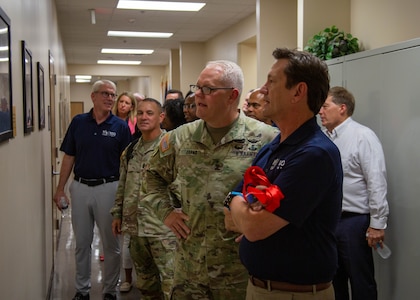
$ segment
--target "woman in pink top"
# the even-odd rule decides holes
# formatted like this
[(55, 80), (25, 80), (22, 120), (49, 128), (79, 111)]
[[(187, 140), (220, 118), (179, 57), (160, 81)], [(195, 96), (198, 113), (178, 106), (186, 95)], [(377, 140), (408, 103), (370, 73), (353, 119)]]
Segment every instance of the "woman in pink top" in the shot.
[(115, 102), (112, 110), (113, 114), (119, 117), (124, 120), (126, 120), (130, 129), (131, 134), (134, 134), (136, 125), (137, 102), (133, 94), (128, 92), (124, 92), (120, 94)]

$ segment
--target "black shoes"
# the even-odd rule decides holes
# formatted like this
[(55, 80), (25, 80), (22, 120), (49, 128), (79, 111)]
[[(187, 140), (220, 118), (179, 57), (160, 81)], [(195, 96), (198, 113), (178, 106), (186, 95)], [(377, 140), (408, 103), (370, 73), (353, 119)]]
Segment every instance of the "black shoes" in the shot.
[(73, 298), (72, 300), (90, 300), (90, 298), (89, 294), (83, 295), (82, 293), (78, 292), (77, 292)]
[(103, 300), (115, 300), (117, 299), (116, 295), (113, 295), (109, 293), (106, 293), (104, 296)]
[[(90, 300), (90, 298), (89, 294), (85, 295), (84, 295), (78, 291), (75, 296), (74, 296), (72, 300)], [(113, 295), (109, 293), (106, 293), (103, 298), (103, 300), (115, 300), (117, 299), (116, 295)]]

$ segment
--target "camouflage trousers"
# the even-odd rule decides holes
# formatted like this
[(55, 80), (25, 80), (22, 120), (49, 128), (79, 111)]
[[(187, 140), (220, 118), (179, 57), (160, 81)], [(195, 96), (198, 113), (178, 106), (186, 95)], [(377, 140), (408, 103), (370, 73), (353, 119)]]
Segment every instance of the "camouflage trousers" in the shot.
[(131, 236), (130, 245), (130, 253), (135, 269), (137, 277), (136, 286), (142, 293), (142, 299), (147, 300), (169, 299), (169, 295), (172, 287), (173, 277), (174, 251), (176, 247), (176, 237), (164, 238), (158, 238)]

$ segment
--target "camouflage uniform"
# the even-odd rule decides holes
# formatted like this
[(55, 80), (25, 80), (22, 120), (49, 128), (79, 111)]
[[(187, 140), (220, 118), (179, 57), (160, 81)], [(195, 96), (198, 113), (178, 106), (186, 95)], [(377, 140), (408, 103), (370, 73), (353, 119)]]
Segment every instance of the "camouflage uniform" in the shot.
[(132, 157), (127, 163), (127, 148), (123, 153), (121, 157), (120, 170), (120, 179), (114, 206), (111, 210), (114, 219), (122, 219), (122, 231), (131, 235), (130, 242), (130, 252), (136, 272), (137, 278), (136, 285), (142, 293), (142, 299), (168, 299), (170, 290), (172, 286), (173, 270), (173, 259), (176, 242), (176, 237), (151, 211), (142, 204), (144, 185), (144, 174), (149, 159), (154, 149), (165, 132), (163, 130), (161, 135), (152, 142), (145, 143), (141, 138), (133, 148)]
[(147, 193), (145, 201), (155, 212), (160, 220), (164, 220), (173, 209), (165, 188), (169, 185), (171, 192), (181, 203), (183, 212), (190, 217), (186, 224), (191, 230), (191, 234), (184, 240), (178, 241), (178, 247), (175, 253), (174, 286), (171, 299), (245, 299), (248, 273), (239, 260), (238, 245), (234, 240), (239, 234), (225, 230), (223, 207), (224, 198), (240, 182), (245, 171), (261, 147), (273, 139), (278, 133), (278, 129), (247, 117), (241, 113), (237, 121), (217, 145), (214, 144), (206, 128), (204, 120), (200, 120), (186, 124), (166, 134), (162, 139), (159, 147), (149, 160), (149, 169), (146, 173)]

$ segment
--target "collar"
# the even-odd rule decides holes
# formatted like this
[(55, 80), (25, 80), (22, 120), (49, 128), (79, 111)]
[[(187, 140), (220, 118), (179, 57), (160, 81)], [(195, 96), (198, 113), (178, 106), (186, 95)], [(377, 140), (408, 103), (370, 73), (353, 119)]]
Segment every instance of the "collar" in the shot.
[(353, 121), (354, 120), (350, 117), (349, 117), (331, 131), (333, 132), (330, 132), (326, 129), (325, 131), (329, 138), (332, 140), (336, 139), (338, 137), (343, 134), (343, 133), (346, 129)]

